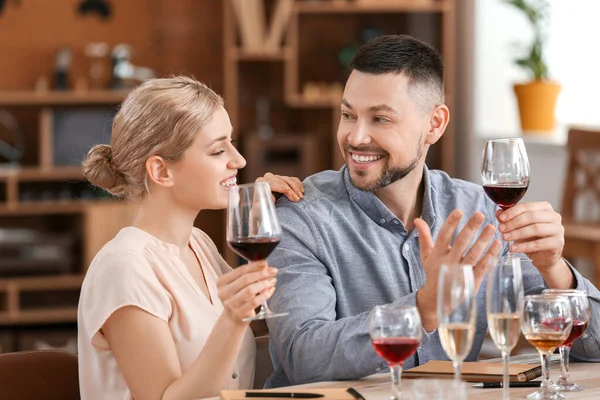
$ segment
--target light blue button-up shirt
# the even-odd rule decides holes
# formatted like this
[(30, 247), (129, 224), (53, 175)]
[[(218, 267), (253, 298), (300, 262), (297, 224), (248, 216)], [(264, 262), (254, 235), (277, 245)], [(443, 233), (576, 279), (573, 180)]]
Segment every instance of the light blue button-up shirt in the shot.
[[(425, 283), (425, 274), (421, 264), (417, 229), (408, 233), (403, 223), (372, 193), (358, 190), (350, 183), (347, 170), (344, 166), (340, 171), (324, 171), (305, 180), (305, 197), (296, 204), (283, 198), (277, 202), (277, 210), (283, 229), (283, 239), (269, 258), (269, 264), (279, 268), (277, 289), (269, 303), (274, 310), (290, 312), (288, 316), (267, 320), (270, 333), (270, 349), (275, 371), (267, 383), (267, 388), (318, 381), (356, 379), (384, 370), (388, 366), (373, 350), (369, 335), (369, 313), (375, 305), (394, 303), (416, 305), (416, 292)], [(486, 216), (486, 223), (497, 225), (495, 215), (496, 205), (487, 198), (481, 186), (450, 178), (445, 172), (424, 170), (424, 195), (421, 217), (429, 224), (434, 240), (452, 209), (460, 209), (464, 215), (459, 231), (474, 212), (480, 211)], [(587, 334), (573, 344), (571, 353), (574, 357), (600, 360), (600, 291), (573, 269), (578, 289), (586, 291), (590, 298), (592, 316)], [(437, 330), (423, 335), (422, 343), (413, 357), (405, 361), (404, 368), (410, 368), (433, 359), (447, 360)], [(477, 359), (487, 328), (485, 305), (487, 276), (482, 283), (477, 294), (477, 318), (475, 339), (467, 361)], [(546, 287), (536, 267), (525, 261), (522, 268), (525, 294), (539, 293)]]

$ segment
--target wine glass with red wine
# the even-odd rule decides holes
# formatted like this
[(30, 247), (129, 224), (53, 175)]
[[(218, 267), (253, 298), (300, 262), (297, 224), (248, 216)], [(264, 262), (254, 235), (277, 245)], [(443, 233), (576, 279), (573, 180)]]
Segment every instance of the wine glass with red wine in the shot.
[(377, 354), (387, 362), (390, 368), (391, 378), (392, 399), (399, 399), (401, 395), (401, 388), (400, 381), (403, 362), (415, 353), (421, 342), (422, 335), (421, 330), (421, 322), (419, 312), (415, 306), (409, 306), (394, 304), (388, 304), (374, 307), (370, 314), (370, 335), (373, 346)]
[[(227, 242), (231, 249), (241, 257), (251, 262), (265, 260), (280, 242), (282, 232), (272, 199), (269, 185), (265, 182), (256, 182), (256, 183), (233, 186), (229, 190), (229, 200), (227, 220)], [(288, 313), (273, 313), (264, 302), (256, 316), (244, 320), (260, 320), (288, 315)]]
[[(481, 177), (484, 190), (488, 197), (504, 211), (514, 206), (522, 199), (526, 192), (529, 185), (530, 177), (530, 168), (524, 143), (522, 138), (505, 138), (503, 139), (497, 139), (487, 140), (485, 146), (482, 157)], [(509, 241), (508, 254), (513, 254), (510, 249), (511, 243)]]
[(564, 296), (568, 299), (571, 306), (572, 326), (569, 336), (559, 348), (561, 359), (561, 375), (558, 381), (551, 387), (558, 391), (580, 391), (586, 388), (575, 383), (570, 379), (569, 370), (569, 357), (572, 344), (577, 339), (584, 333), (588, 326), (590, 315), (590, 308), (587, 294), (583, 291), (571, 289), (545, 289), (542, 293), (546, 295), (553, 295)]

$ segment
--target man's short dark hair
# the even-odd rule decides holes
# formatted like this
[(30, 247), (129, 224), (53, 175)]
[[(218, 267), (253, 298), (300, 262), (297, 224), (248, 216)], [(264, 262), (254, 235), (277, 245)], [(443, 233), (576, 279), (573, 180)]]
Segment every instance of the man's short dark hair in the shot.
[(429, 89), (436, 96), (435, 103), (442, 103), (444, 98), (444, 67), (441, 55), (431, 46), (419, 40), (407, 35), (385, 35), (374, 39), (362, 46), (354, 56), (349, 66), (350, 71), (355, 70), (365, 73), (376, 74), (384, 74), (388, 73), (403, 74), (408, 77), (411, 84), (421, 85)]

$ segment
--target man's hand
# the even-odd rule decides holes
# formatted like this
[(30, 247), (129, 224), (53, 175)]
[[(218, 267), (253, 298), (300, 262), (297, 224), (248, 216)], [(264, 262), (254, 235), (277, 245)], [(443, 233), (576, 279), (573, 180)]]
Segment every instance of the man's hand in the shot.
[(485, 219), (482, 213), (475, 213), (457, 236), (453, 244), (451, 244), (452, 238), (459, 225), (462, 215), (461, 210), (454, 210), (449, 216), (440, 230), (437, 240), (434, 245), (429, 226), (420, 218), (415, 219), (415, 225), (419, 232), (420, 257), (426, 277), (426, 282), (417, 293), (417, 306), (421, 315), (423, 326), (426, 331), (431, 331), (438, 326), (436, 307), (437, 303), (437, 294), (438, 274), (440, 266), (444, 264), (469, 264), (474, 266), (475, 291), (477, 291), (482, 280), (487, 270), (490, 257), (497, 256), (501, 249), (501, 242), (497, 239), (490, 244), (496, 228), (488, 223), (467, 253), (467, 248), (474, 238), (477, 231)]
[(548, 202), (532, 202), (519, 204), (504, 211), (498, 210), (496, 215), (499, 222), (499, 230), (502, 234), (502, 238), (507, 241), (514, 241), (510, 251), (524, 253), (531, 259), (532, 263), (539, 271), (548, 286), (554, 288), (570, 288), (573, 283), (573, 275), (568, 267), (561, 257), (564, 244), (564, 229), (562, 225), (562, 216), (554, 210)]

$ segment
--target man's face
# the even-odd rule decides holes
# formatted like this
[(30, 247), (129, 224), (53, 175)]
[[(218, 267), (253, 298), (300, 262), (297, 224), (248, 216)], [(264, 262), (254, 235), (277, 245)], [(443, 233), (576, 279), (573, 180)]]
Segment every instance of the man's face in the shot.
[(341, 108), (341, 119), (337, 134), (338, 144), (347, 164), (352, 184), (360, 190), (373, 191), (387, 186), (407, 176), (423, 161), (423, 155), (426, 150), (425, 137), (430, 128), (429, 112), (424, 109), (423, 101), (417, 101), (419, 88), (409, 86), (409, 80), (404, 74), (369, 74), (354, 70), (347, 81)]

